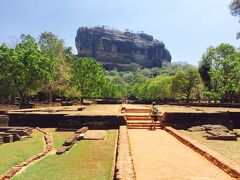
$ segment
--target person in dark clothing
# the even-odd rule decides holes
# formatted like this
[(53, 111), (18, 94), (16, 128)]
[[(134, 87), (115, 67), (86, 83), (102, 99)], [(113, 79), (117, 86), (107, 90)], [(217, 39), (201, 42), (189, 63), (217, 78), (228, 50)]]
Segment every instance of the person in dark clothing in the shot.
[(157, 107), (155, 102), (153, 102), (152, 105), (151, 110), (149, 114), (151, 116), (152, 120), (152, 124), (151, 129), (155, 130), (156, 128), (156, 122), (157, 122), (159, 117), (159, 113), (160, 113)]

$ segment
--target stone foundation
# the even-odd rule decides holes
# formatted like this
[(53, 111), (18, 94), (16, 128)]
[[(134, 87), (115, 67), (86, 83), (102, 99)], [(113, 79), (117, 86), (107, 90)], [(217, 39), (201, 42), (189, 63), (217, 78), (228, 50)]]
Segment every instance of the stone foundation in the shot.
[(205, 113), (201, 112), (197, 113), (181, 112), (165, 112), (163, 116), (161, 121), (163, 126), (170, 126), (176, 129), (187, 129), (193, 126), (197, 126), (206, 124), (221, 125), (225, 126), (226, 127), (231, 130), (233, 129), (233, 124), (227, 113), (215, 112), (217, 113)]
[(123, 115), (76, 115), (54, 114), (42, 114), (20, 113), (15, 113), (13, 114), (9, 114), (9, 126), (27, 126), (32, 127), (53, 128), (57, 128), (60, 130), (67, 130), (69, 129), (76, 130), (80, 128), (86, 126), (90, 128), (88, 129), (118, 129), (120, 125), (122, 125), (126, 124), (125, 120)]
[(232, 122), (233, 124), (233, 128), (236, 129), (240, 129), (240, 112), (227, 112), (227, 114), (229, 118)]
[(20, 114), (15, 113), (13, 114), (9, 114), (9, 126), (25, 126), (34, 127), (51, 128), (55, 128), (57, 127), (59, 122), (64, 119), (64, 114), (40, 114), (22, 113), (18, 113)]
[(58, 126), (58, 129), (64, 128), (67, 129), (78, 129), (84, 126), (86, 126), (90, 129), (118, 129), (120, 125), (124, 125), (126, 123), (124, 117), (125, 116), (104, 115), (100, 116), (100, 115), (93, 116), (89, 116), (85, 115), (77, 116), (68, 115), (64, 117), (64, 119), (59, 122), (57, 128)]

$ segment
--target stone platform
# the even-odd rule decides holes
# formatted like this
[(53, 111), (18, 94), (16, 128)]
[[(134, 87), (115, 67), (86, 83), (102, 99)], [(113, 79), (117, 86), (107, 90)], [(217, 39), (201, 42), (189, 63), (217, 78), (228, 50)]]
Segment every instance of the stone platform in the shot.
[(81, 106), (56, 107), (46, 108), (33, 109), (17, 110), (11, 111), (6, 114), (9, 116), (9, 126), (19, 126), (42, 127), (48, 127), (57, 128), (60, 130), (68, 130), (70, 129), (75, 130), (80, 128), (84, 126), (88, 126), (90, 130), (91, 129), (117, 129), (120, 125), (125, 124), (124, 116), (121, 113), (121, 105), (93, 105), (91, 106), (87, 106), (86, 109)]

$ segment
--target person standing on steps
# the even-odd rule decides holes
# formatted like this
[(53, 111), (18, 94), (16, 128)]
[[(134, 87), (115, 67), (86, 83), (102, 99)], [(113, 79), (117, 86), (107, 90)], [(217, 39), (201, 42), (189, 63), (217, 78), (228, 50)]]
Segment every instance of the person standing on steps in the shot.
[(152, 105), (151, 110), (149, 114), (150, 117), (151, 115), (152, 121), (151, 129), (154, 130), (156, 129), (156, 122), (157, 122), (159, 117), (159, 113), (160, 113), (157, 107), (155, 102), (153, 102)]

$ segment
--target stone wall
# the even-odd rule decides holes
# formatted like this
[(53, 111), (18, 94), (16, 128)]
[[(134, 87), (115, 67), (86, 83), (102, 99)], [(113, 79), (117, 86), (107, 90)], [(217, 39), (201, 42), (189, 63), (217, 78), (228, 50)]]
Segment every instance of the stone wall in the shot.
[(16, 114), (16, 113), (14, 114), (9, 114), (9, 126), (21, 126), (38, 127), (47, 128), (54, 127), (56, 128), (58, 124), (64, 117), (64, 115), (62, 114), (31, 114), (25, 113), (27, 114), (22, 113)]
[(126, 122), (123, 115), (118, 116), (112, 115), (104, 115), (98, 116), (100, 115), (93, 116), (95, 115), (89, 116), (83, 116), (85, 115), (77, 116), (72, 116), (68, 115), (64, 117), (64, 119), (59, 122), (58, 127), (60, 129), (68, 128), (71, 129), (78, 129), (84, 126), (86, 126), (90, 129), (118, 129), (120, 125), (122, 125), (126, 124)]
[(240, 129), (240, 112), (227, 112), (227, 114), (229, 118), (232, 122), (233, 124), (233, 128), (236, 129)]
[(192, 126), (196, 126), (200, 125), (209, 124), (217, 125), (217, 124), (225, 126), (231, 130), (233, 129), (233, 124), (229, 117), (227, 113), (205, 113), (199, 112), (201, 113), (177, 112), (165, 112), (162, 118), (162, 122), (163, 126), (170, 126), (177, 129), (186, 129), (191, 127)]
[(90, 115), (91, 116), (85, 115), (74, 115), (52, 114), (25, 114), (21, 113), (23, 114), (9, 114), (9, 126), (22, 126), (37, 127), (41, 127), (48, 128), (50, 127), (62, 129), (78, 129), (84, 126), (90, 127), (88, 128), (91, 129), (118, 129), (119, 125), (127, 124), (126, 123), (123, 115), (118, 116), (114, 115), (98, 115), (94, 116)]

